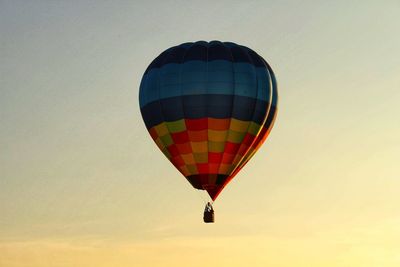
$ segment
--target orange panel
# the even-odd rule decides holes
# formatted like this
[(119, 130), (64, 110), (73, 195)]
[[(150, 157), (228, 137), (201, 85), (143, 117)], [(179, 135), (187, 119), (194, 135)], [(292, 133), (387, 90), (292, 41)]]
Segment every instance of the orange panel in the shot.
[(191, 141), (197, 142), (202, 141), (207, 141), (208, 135), (208, 130), (206, 129), (207, 130), (195, 131), (188, 131), (189, 139)]
[(229, 128), (230, 123), (230, 119), (222, 119), (208, 118), (208, 129), (217, 130), (228, 130)]

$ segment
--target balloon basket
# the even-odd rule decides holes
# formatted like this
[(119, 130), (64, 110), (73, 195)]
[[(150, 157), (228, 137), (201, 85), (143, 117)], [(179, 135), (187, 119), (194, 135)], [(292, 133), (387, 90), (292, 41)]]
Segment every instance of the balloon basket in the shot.
[(205, 223), (213, 223), (215, 222), (214, 213), (213, 211), (209, 212), (204, 212), (204, 214), (203, 219)]
[(205, 223), (213, 223), (215, 222), (214, 211), (212, 206), (211, 203), (207, 203), (206, 207), (204, 211), (203, 219)]

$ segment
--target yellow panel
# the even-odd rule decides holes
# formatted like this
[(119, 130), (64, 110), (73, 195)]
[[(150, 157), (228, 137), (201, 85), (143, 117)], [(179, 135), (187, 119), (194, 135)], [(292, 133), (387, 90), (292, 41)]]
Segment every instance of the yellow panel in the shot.
[(210, 130), (209, 128), (208, 133), (208, 139), (209, 141), (220, 142), (224, 142), (227, 136), (228, 131), (222, 131)]
[(258, 124), (254, 122), (251, 122), (248, 130), (249, 133), (255, 136), (258, 134), (261, 129), (261, 125)]
[(159, 137), (163, 136), (169, 133), (169, 131), (166, 124), (164, 123), (166, 122), (163, 122), (159, 124), (154, 127), (154, 128), (156, 131)]
[(194, 158), (192, 154), (181, 154), (181, 156), (186, 165), (194, 164), (196, 163)]
[(208, 161), (208, 154), (207, 152), (205, 153), (194, 153), (194, 158), (196, 163), (207, 163)]
[(209, 153), (210, 152), (223, 152), (225, 147), (225, 142), (213, 142), (212, 141), (208, 142)]
[(160, 138), (159, 137), (155, 140), (154, 140), (158, 147), (162, 150), (165, 146)]
[(190, 142), (192, 150), (195, 153), (201, 153), (208, 152), (208, 142), (204, 141), (205, 142)]
[(198, 174), (197, 166), (195, 165), (188, 165), (186, 166), (189, 171), (189, 174), (192, 175)]
[(160, 137), (161, 140), (165, 147), (167, 147), (174, 143), (171, 136), (168, 134), (165, 135)]
[(188, 170), (187, 166), (183, 165), (185, 166), (180, 166), (179, 169), (184, 176), (189, 176), (190, 174), (189, 170)]
[(171, 133), (181, 132), (186, 130), (186, 127), (184, 119), (179, 120), (170, 122), (166, 122), (168, 128)]
[(246, 132), (238, 132), (230, 130), (229, 133), (227, 140), (228, 141), (234, 143), (236, 143), (237, 144), (242, 142), (244, 137), (246, 134)]
[(232, 118), (231, 121), (230, 126), (230, 130), (232, 130), (238, 132), (247, 132), (250, 122), (251, 121), (245, 121), (239, 120)]

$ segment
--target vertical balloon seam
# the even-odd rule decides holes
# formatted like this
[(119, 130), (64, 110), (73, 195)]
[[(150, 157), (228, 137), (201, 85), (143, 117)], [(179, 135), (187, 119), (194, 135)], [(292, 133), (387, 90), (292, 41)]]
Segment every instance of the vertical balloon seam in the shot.
[(223, 42), (224, 47), (226, 47), (229, 52), (229, 53), (231, 56), (232, 61), (231, 64), (231, 68), (233, 81), (232, 92), (231, 104), (230, 109), (229, 124), (228, 129), (225, 134), (224, 143), (224, 149), (222, 153), (218, 168), (218, 174), (221, 174), (221, 167), (223, 159), (226, 153), (225, 151), (226, 147), (227, 140), (229, 136), (230, 127), (231, 127), (232, 118), (232, 114), (235, 101), (235, 86), (236, 88), (235, 79), (235, 72), (233, 64), (234, 64), (234, 58), (230, 47), (227, 47)]
[[(200, 163), (198, 161), (199, 157), (197, 153), (194, 148), (194, 144), (191, 143), (194, 161), (194, 168), (196, 168), (196, 173), (192, 173), (192, 175), (197, 175), (198, 179), (191, 179), (195, 182), (199, 184), (199, 186), (197, 186), (202, 188), (203, 184), (203, 182), (200, 178), (200, 170), (199, 165)], [(201, 49), (206, 48), (202, 42), (198, 40), (198, 42), (193, 43), (188, 50), (188, 52), (185, 56), (190, 52), (191, 52), (193, 53), (194, 52), (189, 50), (192, 49)], [(199, 61), (199, 63), (205, 61), (201, 59), (203, 58), (197, 59), (199, 58), (190, 58), (190, 60), (186, 61), (185, 57), (183, 62), (188, 62), (192, 61), (194, 62)], [(198, 92), (196, 95), (196, 93), (193, 95), (197, 96), (201, 96), (203, 93)], [(194, 67), (195, 71), (193, 72), (199, 72), (199, 69), (195, 68)], [(201, 119), (196, 116), (195, 116), (194, 120)], [(184, 107), (185, 107), (189, 106), (185, 104)], [(183, 101), (185, 103), (186, 103), (184, 99)], [(204, 69), (201, 70), (204, 72)], [(198, 83), (201, 81), (197, 81)], [(193, 93), (194, 92), (190, 93), (193, 94)]]
[[(183, 116), (185, 121), (185, 126), (186, 124), (187, 108), (186, 97), (185, 99), (186, 94), (185, 90), (187, 89), (181, 80), (181, 102), (183, 106), (183, 112), (184, 112)], [(187, 48), (182, 58), (182, 61), (180, 65), (180, 78), (182, 78), (182, 74), (184, 70), (184, 65), (186, 62), (186, 57), (187, 55), (194, 46), (197, 43), (191, 43)], [(196, 172), (198, 173), (198, 169), (196, 164), (195, 163), (194, 154), (193, 157), (193, 170), (195, 167), (196, 171), (192, 171), (189, 170), (189, 168), (188, 168), (189, 172), (187, 172), (191, 175), (195, 175)], [(192, 144), (189, 139), (189, 145), (191, 149), (192, 154), (193, 154), (194, 148)], [(196, 181), (191, 180), (190, 183), (194, 183)]]
[[(160, 58), (160, 66), (157, 71), (157, 88), (158, 102), (160, 107), (161, 115), (163, 122), (161, 123), (164, 123), (173, 142), (170, 146), (176, 146), (175, 142), (172, 137), (172, 133), (169, 125), (168, 124), (168, 117), (166, 120), (165, 112), (163, 107), (162, 100), (161, 93), (162, 88), (161, 83), (161, 78), (162, 68), (166, 65), (164, 64), (168, 58), (167, 56), (172, 48), (171, 48), (167, 50), (166, 50), (164, 56)], [(175, 167), (178, 171), (184, 175), (184, 174), (174, 161), (172, 153), (169, 154), (171, 154), (169, 160)], [(166, 148), (168, 152), (168, 146), (164, 144), (165, 146), (165, 150)]]
[[(218, 175), (220, 174), (219, 169), (220, 165), (222, 161), (222, 157), (221, 155), (219, 162), (216, 164), (218, 164), (218, 168), (216, 168), (216, 173), (208, 173), (208, 180), (211, 187), (214, 187), (214, 189), (218, 187), (217, 183), (218, 181)], [(211, 150), (210, 145), (210, 132), (211, 131), (207, 130), (207, 135), (208, 151), (210, 151)], [(216, 44), (214, 45), (218, 46), (218, 45), (222, 47), (227, 50), (226, 46), (221, 42), (219, 41), (215, 41)], [(211, 48), (211, 42), (208, 47), (207, 54), (207, 69), (208, 67), (209, 55), (209, 51)], [(208, 109), (207, 111), (207, 125), (209, 121), (209, 118), (210, 120)], [(211, 199), (214, 200), (215, 200), (211, 195), (209, 192)], [(211, 179), (213, 179), (213, 184), (211, 183)], [(224, 119), (226, 118), (222, 118), (220, 119)], [(225, 137), (227, 134), (226, 132)], [(206, 128), (209, 129), (209, 127)], [(208, 71), (207, 74), (208, 76)], [(207, 90), (208, 92), (208, 87)]]
[[(235, 157), (231, 160), (230, 164), (233, 169), (231, 169), (226, 180), (228, 180), (224, 183), (226, 184), (231, 180), (231, 176), (235, 167), (235, 159), (239, 152), (243, 141), (242, 139), (240, 143), (239, 142), (235, 153), (236, 153)], [(250, 63), (253, 75), (256, 76), (255, 74), (254, 63), (247, 53), (246, 49), (239, 45), (235, 47), (240, 51), (242, 55), (240, 56), (245, 56), (246, 58), (249, 62)], [(247, 131), (242, 133), (243, 139), (245, 136), (248, 132), (249, 126), (254, 116), (255, 110), (255, 106), (256, 102), (254, 102), (252, 108), (251, 115), (248, 120), (247, 119), (248, 125), (246, 130)], [(249, 98), (254, 98), (255, 100), (257, 96), (257, 92), (255, 98), (254, 95), (250, 95)], [(239, 72), (235, 72), (238, 73), (242, 73), (240, 70)]]
[[(274, 96), (274, 87), (272, 75), (272, 74), (267, 67), (266, 69), (268, 72), (270, 79), (269, 78), (270, 87), (272, 88), (272, 92), (271, 107), (270, 111), (266, 117), (266, 119), (262, 127), (259, 138), (255, 141), (254, 146), (252, 151), (246, 159), (244, 163), (240, 167), (241, 170), (247, 162), (252, 158), (264, 142), (266, 137), (268, 134), (268, 130), (270, 126), (270, 123), (269, 118), (271, 115), (273, 111), (272, 107), (272, 103)], [(263, 128), (267, 129), (266, 132), (263, 132)], [(264, 62), (266, 61), (264, 60), (263, 60)]]
[[(215, 200), (220, 191), (222, 190), (224, 181), (226, 178), (226, 173), (221, 172), (221, 164), (223, 163), (223, 159), (225, 154), (225, 149), (228, 137), (229, 137), (229, 131), (232, 120), (232, 116), (234, 103), (235, 87), (235, 83), (233, 80), (232, 85), (233, 83), (231, 95), (231, 99), (230, 114), (228, 118), (229, 120), (229, 125), (228, 127), (225, 131), (225, 138), (224, 136), (225, 141), (222, 142), (224, 147), (222, 151), (218, 153), (220, 153), (220, 159), (219, 157), (218, 167), (216, 168), (217, 172), (215, 175), (215, 181), (213, 187), (214, 187), (212, 193), (209, 193), (213, 201), (214, 200)], [(227, 53), (230, 54), (231, 58), (232, 61), (229, 61), (229, 62), (231, 69), (232, 77), (234, 80), (234, 58), (229, 46), (228, 46), (223, 42), (217, 41), (218, 45), (219, 45), (224, 48)], [(222, 60), (226, 61), (225, 59)]]
[[(159, 79), (156, 80), (157, 84), (156, 89), (158, 97), (159, 98), (154, 101), (153, 99), (153, 102), (157, 102), (158, 103), (157, 107), (158, 107), (160, 112), (160, 116), (161, 116), (163, 121), (165, 121), (165, 119), (162, 112), (161, 104), (161, 100), (159, 96)], [(160, 136), (159, 138), (159, 142), (165, 146), (163, 148), (159, 147), (156, 141), (157, 140), (153, 140), (162, 152), (167, 158), (171, 163), (171, 158), (166, 155), (164, 151), (165, 150), (167, 149), (167, 145)], [(153, 64), (162, 57), (162, 55), (166, 53), (166, 51), (163, 51), (155, 60), (154, 58), (153, 62), (149, 65), (148, 70), (150, 70), (150, 66)], [(159, 69), (155, 69), (154, 71), (156, 72), (157, 76), (159, 76)], [(146, 93), (148, 91), (144, 89), (146, 88), (147, 90), (147, 86), (148, 84), (146, 82), (146, 87), (142, 88)], [(146, 79), (146, 81), (149, 77), (148, 76), (148, 71), (146, 75), (145, 73)], [(147, 130), (150, 132), (150, 131), (151, 128)]]
[[(161, 82), (163, 82), (163, 78), (168, 77), (170, 74), (167, 73), (167, 75), (162, 72), (168, 67), (168, 63), (166, 64), (168, 57), (170, 58), (175, 57), (174, 59), (176, 59), (176, 54), (172, 53), (175, 51), (175, 53), (177, 49), (176, 45), (168, 50), (168, 53), (166, 58), (161, 64), (160, 72)], [(172, 141), (173, 139), (173, 144), (170, 145), (171, 149), (173, 149), (179, 153), (180, 148), (179, 147), (174, 139), (173, 133), (174, 134), (178, 133), (174, 131), (178, 130), (176, 129), (171, 129), (172, 125), (171, 124), (179, 122), (179, 120), (175, 120), (169, 121), (169, 117), (165, 122), (167, 129), (171, 136)], [(172, 155), (171, 157), (171, 161), (175, 168), (184, 175), (184, 173), (179, 165), (179, 158), (181, 158), (180, 154), (176, 155)], [(160, 91), (164, 94), (167, 94), (167, 88), (161, 87)], [(180, 111), (182, 111), (184, 107), (180, 106)], [(163, 96), (162, 99), (165, 99), (165, 96)], [(167, 99), (170, 97), (168, 95)], [(179, 107), (176, 108), (179, 109)], [(164, 113), (164, 108), (163, 111)], [(171, 123), (170, 125), (169, 122)]]
[[(182, 80), (182, 73), (183, 65), (185, 61), (185, 57), (189, 50), (193, 45), (193, 43), (192, 42), (185, 50), (185, 51), (182, 56), (182, 59), (179, 65), (179, 82), (181, 97), (180, 99), (181, 101), (183, 112), (183, 119), (186, 129), (186, 131), (188, 131), (186, 123), (186, 110), (184, 100), (184, 96)], [(193, 148), (190, 139), (189, 140), (189, 145), (191, 149), (192, 152), (193, 150)], [(185, 161), (185, 166), (188, 170), (188, 174), (190, 173), (191, 174), (189, 169), (187, 167), (187, 165)], [(193, 185), (191, 181), (184, 175), (185, 177), (189, 182), (189, 183)]]
[[(268, 122), (268, 117), (271, 111), (272, 103), (273, 91), (273, 87), (271, 74), (268, 69), (266, 65), (264, 64), (265, 70), (265, 72), (268, 78), (269, 96), (268, 103), (267, 101), (268, 106), (267, 113), (266, 111), (265, 117), (262, 123), (258, 133), (257, 136), (258, 137), (262, 139), (262, 130)], [(254, 146), (257, 141), (257, 139), (256, 137), (254, 141), (251, 145), (251, 148), (253, 148), (253, 151), (257, 151), (257, 148)], [(261, 60), (264, 63), (265, 61), (261, 56), (257, 55)], [(245, 160), (251, 153), (251, 151), (250, 150), (247, 156), (242, 159)], [(237, 165), (240, 167), (241, 165), (242, 164)]]
[[(253, 140), (246, 151), (245, 152), (239, 162), (235, 165), (235, 170), (239, 164), (243, 159), (246, 155), (251, 147), (252, 144), (257, 137), (258, 133), (259, 134), (261, 127), (262, 129), (262, 124), (261, 124), (257, 133), (254, 137)], [(259, 78), (257, 73), (255, 73), (256, 79), (257, 88), (256, 91), (256, 98), (257, 100), (258, 93), (260, 90), (258, 83), (258, 78)], [(252, 117), (252, 121), (254, 121), (255, 109), (256, 109), (257, 101), (256, 104), (254, 106)], [(250, 61), (252, 62), (253, 66), (255, 65), (253, 60), (252, 59), (249, 55), (247, 51), (246, 52), (246, 53), (249, 57)], [(247, 134), (249, 132), (250, 124), (249, 125), (247, 130)], [(243, 50), (247, 50), (242, 48), (244, 47), (241, 46), (240, 46)], [(268, 111), (268, 109), (266, 112), (267, 115)], [(255, 72), (257, 71), (255, 68)], [(232, 174), (234, 171), (233, 169)], [(265, 119), (264, 120), (265, 122)]]
[[(245, 159), (249, 157), (251, 158), (251, 153), (252, 153), (251, 149), (253, 148), (253, 152), (257, 150), (254, 146), (257, 141), (258, 138), (262, 138), (263, 137), (259, 135), (261, 134), (263, 128), (267, 122), (267, 120), (272, 104), (272, 91), (271, 76), (266, 66), (265, 65), (265, 69), (268, 77), (268, 83), (270, 84), (269, 89), (270, 94), (268, 95), (270, 96), (268, 102), (267, 101), (268, 106), (267, 111), (258, 131), (257, 134), (249, 148), (249, 149), (246, 153), (246, 154), (238, 164), (236, 167), (235, 174), (244, 167), (244, 166), (243, 162), (247, 160)], [(257, 55), (258, 57), (263, 58), (261, 56)]]
[[(271, 110), (271, 114), (268, 114), (266, 123), (264, 124), (269, 124), (262, 126), (266, 128), (266, 132), (261, 136), (253, 150), (243, 163), (238, 170), (242, 169), (255, 154), (261, 146), (265, 141), (264, 137), (267, 137), (272, 128), (274, 124), (277, 113), (277, 85), (275, 75), (272, 69), (264, 59), (262, 59), (267, 68), (269, 73), (270, 73), (271, 79), (270, 81), (272, 89)], [(270, 116), (272, 116), (271, 120)]]
[[(252, 65), (254, 69), (253, 71), (254, 71), (256, 82), (256, 94), (255, 98), (257, 99), (259, 89), (258, 82), (258, 75), (256, 72), (255, 65), (253, 60), (249, 55), (247, 51), (244, 47), (240, 46), (238, 47), (245, 53)], [(234, 175), (233, 175), (235, 171), (251, 147), (251, 143), (242, 156), (241, 157), (241, 158), (237, 163), (229, 174), (229, 178), (227, 179), (232, 179)], [(249, 132), (249, 131), (251, 123), (252, 122), (254, 121), (254, 117), (256, 108), (257, 102), (254, 103), (251, 119), (249, 122), (248, 127), (247, 125), (246, 136)], [(239, 152), (240, 150), (244, 144), (243, 143), (244, 140), (242, 140), (242, 142), (238, 150)], [(256, 138), (259, 131), (258, 131), (256, 135), (254, 137), (252, 143), (253, 143)], [(262, 126), (262, 124), (260, 127), (261, 130)], [(231, 162), (234, 163), (235, 161)]]
[[(224, 150), (223, 152), (222, 150), (220, 159), (218, 163), (218, 168), (216, 168), (217, 172), (217, 177), (219, 173), (220, 175), (220, 167), (222, 162), (223, 154)], [(221, 44), (228, 52), (228, 48), (225, 45), (225, 44), (221, 42)], [(226, 139), (228, 134), (227, 130), (225, 133), (225, 135), (224, 139)], [(217, 185), (218, 177), (215, 182), (215, 188)], [(210, 134), (209, 136), (210, 132), (208, 130), (208, 140), (210, 136)], [(224, 148), (225, 150), (225, 145), (226, 141), (224, 143)], [(233, 71), (233, 66), (232, 68), (232, 73)], [(232, 110), (231, 113), (232, 115)], [(231, 115), (230, 116), (231, 118)]]
[[(234, 160), (231, 164), (233, 167), (228, 176), (224, 182), (222, 187), (221, 190), (230, 182), (237, 173), (235, 171), (240, 162), (241, 161), (242, 161), (245, 156), (248, 151), (246, 151), (246, 153), (245, 153), (237, 164), (234, 164)], [(254, 62), (247, 52), (247, 48), (249, 50), (251, 49), (241, 46), (237, 45), (237, 49), (238, 48), (246, 55), (248, 60), (252, 63), (253, 68), (255, 68), (254, 63)], [(251, 121), (253, 121), (255, 112), (256, 104), (254, 104), (253, 109), (253, 110), (249, 125), (247, 128), (247, 130), (246, 134), (248, 134), (248, 132), (250, 125)], [(258, 75), (256, 75), (257, 86), (257, 90), (259, 89), (258, 86)], [(257, 135), (256, 135), (253, 140), (253, 143), (257, 136)], [(219, 195), (220, 191), (219, 191), (217, 195), (214, 197), (216, 197)], [(262, 124), (259, 128), (260, 129), (262, 128)], [(258, 134), (260, 131), (260, 130), (256, 133)], [(256, 94), (256, 99), (257, 97), (257, 92)], [(250, 148), (252, 146), (249, 146), (249, 150)], [(241, 149), (239, 148), (237, 152)], [(265, 122), (265, 117), (264, 120)]]
[[(180, 89), (180, 102), (182, 106), (183, 124), (184, 122), (185, 127), (185, 131), (188, 138), (187, 139), (187, 145), (190, 146), (190, 150), (193, 152), (194, 150), (193, 145), (189, 136), (187, 124), (186, 119), (186, 113), (187, 115), (186, 109), (185, 98), (185, 94), (184, 90), (185, 90), (182, 80), (182, 74), (183, 66), (185, 61), (185, 57), (190, 49), (193, 47), (194, 43), (191, 43), (187, 48), (183, 54), (179, 65), (179, 69)], [(187, 166), (189, 165), (185, 162), (185, 167), (188, 171), (188, 174), (193, 174)], [(188, 181), (196, 188), (196, 186), (189, 179)], [(197, 173), (198, 171), (197, 167), (196, 165)], [(182, 153), (180, 152), (180, 154), (184, 154)]]
[[(159, 64), (161, 65), (159, 68), (155, 69), (157, 75), (157, 79), (156, 80), (157, 84), (156, 88), (157, 96), (156, 102), (158, 103), (158, 107), (160, 111), (160, 115), (162, 119), (162, 122), (160, 123), (164, 123), (166, 128), (168, 129), (168, 127), (166, 123), (165, 117), (163, 111), (161, 100), (160, 85), (161, 81), (160, 77), (161, 67), (163, 65)], [(164, 56), (168, 50), (167, 50), (162, 53), (161, 53), (159, 57), (153, 61), (155, 63), (156, 61), (160, 61)], [(164, 150), (168, 151), (168, 146), (160, 137), (161, 142), (164, 146)], [(171, 157), (167, 157), (170, 162), (175, 166), (172, 161), (172, 155), (169, 156)], [(170, 134), (169, 129), (168, 131), (169, 136)]]
[[(228, 131), (226, 132), (224, 144), (224, 151), (223, 151), (218, 170), (218, 173), (221, 173), (221, 168), (222, 162), (226, 154), (227, 154), (226, 149), (227, 141), (231, 133), (232, 121), (232, 116), (235, 105), (236, 85), (236, 72), (234, 67), (235, 61), (232, 50), (232, 47), (228, 46), (224, 45), (228, 50), (231, 56), (232, 62), (231, 61), (232, 72), (233, 84), (232, 93), (232, 97), (230, 109), (230, 113)], [(214, 193), (212, 197), (213, 200), (217, 199), (216, 198), (226, 185), (226, 181), (229, 177), (228, 173), (224, 173), (224, 178), (220, 179), (223, 181), (217, 181), (218, 185), (217, 184), (218, 187)]]
[[(206, 56), (206, 87), (206, 95), (208, 95), (209, 91), (209, 85), (208, 87), (209, 81), (209, 72), (208, 74), (209, 68), (209, 61), (208, 63), (209, 53), (210, 43), (207, 43)], [(207, 168), (208, 184), (212, 183), (211, 182), (210, 174), (209, 157), (209, 148), (208, 133), (208, 129), (207, 131)], [(206, 106), (206, 110), (205, 110), (207, 129), (209, 128), (208, 123), (209, 106), (207, 104)]]
[[(210, 107), (208, 106), (206, 107), (207, 125), (207, 141), (208, 159), (208, 164), (211, 164), (210, 163), (210, 151), (211, 149), (210, 144), (209, 127), (209, 121)], [(209, 45), (207, 49), (207, 81), (209, 84), (209, 66), (208, 62), (209, 58), (209, 50), (211, 47), (211, 45)], [(208, 175), (208, 179), (209, 183), (211, 182), (210, 173)], [(208, 85), (206, 94), (208, 95), (210, 93), (209, 90)], [(208, 169), (210, 169), (210, 166), (208, 165)]]

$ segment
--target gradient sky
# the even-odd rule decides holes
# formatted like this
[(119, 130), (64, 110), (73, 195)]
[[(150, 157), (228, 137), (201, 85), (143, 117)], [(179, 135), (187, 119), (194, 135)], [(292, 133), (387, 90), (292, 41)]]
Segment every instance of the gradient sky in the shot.
[[(373, 1), (141, 1), (0, 1), (0, 266), (9, 267), (131, 266), (146, 267), (214, 266), (335, 267), (399, 267), (400, 261), (400, 4), (397, 0)], [(139, 111), (138, 93), (141, 76), (151, 60), (168, 47), (189, 41), (215, 39), (239, 43), (254, 49), (270, 63), (278, 79), (280, 101), (278, 117), (269, 139), (250, 162), (222, 193), (215, 204), (216, 223), (208, 226), (202, 222), (204, 195), (192, 188), (160, 152), (147, 133)]]

